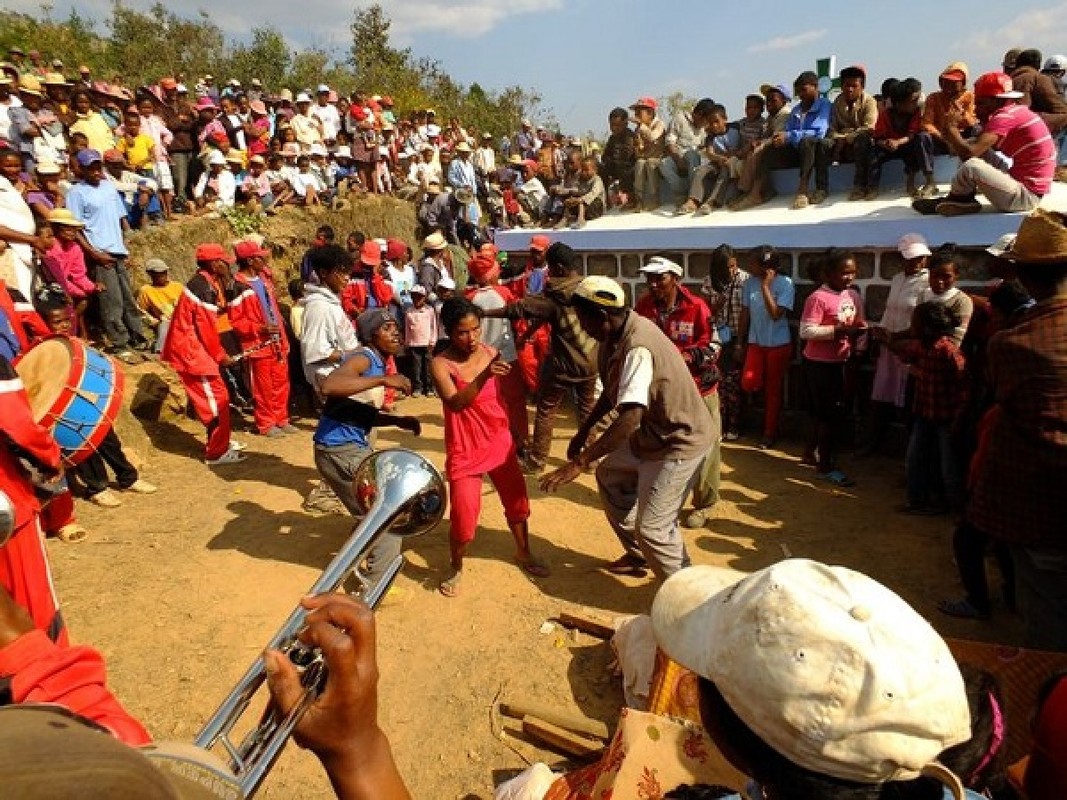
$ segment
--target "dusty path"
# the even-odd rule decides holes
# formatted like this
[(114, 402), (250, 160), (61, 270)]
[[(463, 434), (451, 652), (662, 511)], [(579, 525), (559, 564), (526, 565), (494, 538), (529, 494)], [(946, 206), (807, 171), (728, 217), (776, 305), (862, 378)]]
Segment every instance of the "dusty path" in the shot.
[[(192, 423), (147, 425), (156, 447), (143, 474), (161, 487), (158, 495), (129, 497), (119, 511), (78, 505), (93, 538), (83, 545), (49, 544), (64, 610), (75, 641), (94, 643), (107, 655), (113, 689), (158, 738), (191, 740), (199, 726), (273, 634), (349, 533), (350, 522), (342, 516), (312, 517), (301, 511), (301, 499), (316, 478), (311, 456), (309, 423), (301, 422), (304, 434), (276, 441), (243, 435), (251, 457), (243, 464), (213, 471), (199, 462), (201, 430)], [(589, 606), (621, 614), (647, 612), (654, 588), (649, 579), (614, 578), (596, 568), (620, 552), (599, 510), (592, 477), (587, 475), (557, 496), (545, 496), (532, 486), (534, 548), (554, 569), (551, 578), (532, 580), (516, 568), (500, 507), (490, 493), (459, 598), (448, 600), (434, 591), (448, 564), (445, 527), (411, 542), (408, 567), (379, 611), (382, 716), (403, 773), (417, 798), (489, 798), (495, 781), (533, 759), (556, 763), (562, 759), (521, 739), (509, 723), (502, 737), (491, 710), (496, 696), (542, 701), (614, 723), (622, 691), (608, 671), (609, 647), (591, 637), (559, 631), (540, 633), (541, 625), (569, 606)], [(849, 465), (859, 487), (839, 493), (820, 483), (787, 452), (762, 452), (742, 443), (725, 446), (723, 500), (706, 530), (687, 533), (694, 561), (755, 569), (794, 554), (861, 568), (897, 590), (948, 635), (1011, 640), (1012, 621), (1000, 613), (992, 625), (948, 620), (933, 610), (937, 599), (958, 593), (946, 519), (912, 518), (893, 513), (903, 494), (902, 471), (889, 459)], [(333, 796), (313, 757), (291, 746), (268, 779), (263, 798), (325, 798)], [(402, 411), (419, 415), (425, 425), (422, 440), (385, 432), (379, 443), (416, 447), (440, 467), (443, 463), (441, 413), (437, 400), (404, 400)], [(572, 428), (562, 424), (555, 442), (560, 458)]]

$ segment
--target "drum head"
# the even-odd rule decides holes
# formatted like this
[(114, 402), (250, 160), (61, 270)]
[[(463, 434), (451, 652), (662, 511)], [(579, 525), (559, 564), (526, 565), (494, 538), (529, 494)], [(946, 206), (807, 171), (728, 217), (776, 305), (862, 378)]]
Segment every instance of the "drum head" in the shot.
[(48, 412), (64, 390), (69, 380), (72, 366), (72, 351), (68, 339), (57, 338), (43, 341), (28, 351), (19, 362), (16, 369), (23, 382), (28, 395), (34, 419), (39, 422)]

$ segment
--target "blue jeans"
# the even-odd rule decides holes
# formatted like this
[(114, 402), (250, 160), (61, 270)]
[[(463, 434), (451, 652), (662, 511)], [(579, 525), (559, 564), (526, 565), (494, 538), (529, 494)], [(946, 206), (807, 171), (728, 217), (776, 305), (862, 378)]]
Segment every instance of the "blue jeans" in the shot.
[(937, 422), (917, 417), (914, 421), (906, 455), (906, 470), (907, 498), (909, 505), (924, 505), (930, 502), (932, 491), (940, 488), (950, 508), (959, 509), (962, 505), (962, 478), (951, 439), (951, 422)]
[(688, 198), (691, 175), (700, 164), (701, 157), (699, 152), (694, 149), (684, 152), (683, 158), (687, 166), (686, 174), (681, 174), (675, 161), (669, 155), (663, 158), (660, 164), (660, 173), (670, 192), (672, 201), (683, 201)]

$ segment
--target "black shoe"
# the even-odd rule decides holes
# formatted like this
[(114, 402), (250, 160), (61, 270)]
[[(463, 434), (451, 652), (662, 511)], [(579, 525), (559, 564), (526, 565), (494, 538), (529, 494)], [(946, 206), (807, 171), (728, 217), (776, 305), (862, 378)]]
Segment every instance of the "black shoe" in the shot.
[(938, 213), (938, 205), (946, 199), (944, 198), (923, 198), (914, 200), (911, 205), (914, 211), (924, 215), (934, 215)]

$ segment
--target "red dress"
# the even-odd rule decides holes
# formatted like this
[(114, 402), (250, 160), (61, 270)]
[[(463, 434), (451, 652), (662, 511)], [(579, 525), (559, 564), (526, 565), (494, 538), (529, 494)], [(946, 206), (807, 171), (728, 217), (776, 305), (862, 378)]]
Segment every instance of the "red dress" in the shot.
[[(499, 467), (513, 454), (514, 445), (496, 377), (486, 382), (473, 402), (461, 411), (453, 411), (445, 405), (444, 414), (447, 477), (451, 480), (489, 473)], [(471, 383), (461, 378), (452, 361), (448, 361), (449, 370), (458, 391)], [(483, 344), (478, 346), (495, 357), (495, 351)]]

